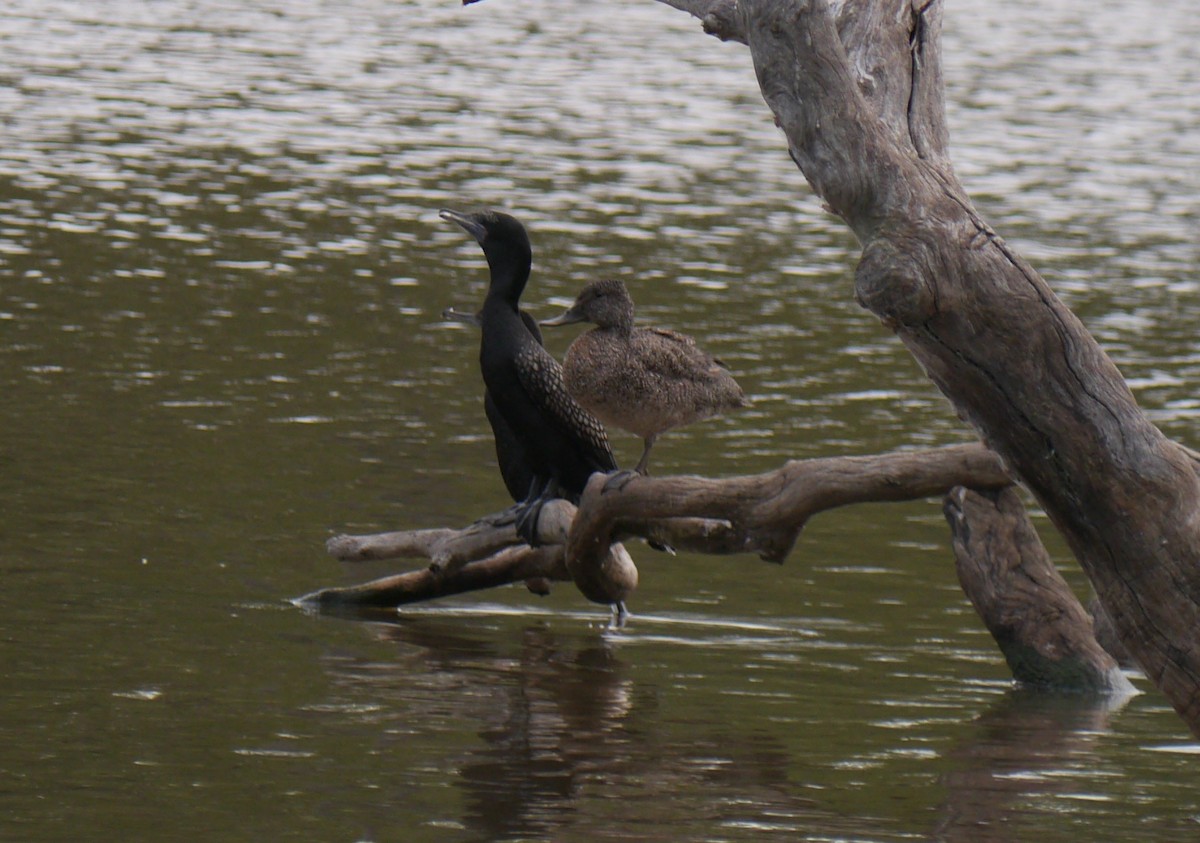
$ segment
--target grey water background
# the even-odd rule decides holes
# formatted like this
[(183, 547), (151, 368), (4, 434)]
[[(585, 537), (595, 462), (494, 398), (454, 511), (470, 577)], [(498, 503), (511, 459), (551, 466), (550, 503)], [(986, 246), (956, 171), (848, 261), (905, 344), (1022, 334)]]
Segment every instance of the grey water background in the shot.
[[(655, 471), (723, 475), (771, 470), (787, 459), (928, 446), (971, 438), (895, 339), (852, 301), (856, 243), (808, 191), (760, 99), (746, 49), (704, 37), (689, 17), (647, 0), (349, 2), (173, 0), (12, 0), (0, 18), (0, 721), (0, 840), (588, 841), (593, 840), (1196, 840), (1200, 818), (1195, 742), (1149, 683), (1127, 704), (1019, 691), (957, 586), (939, 501), (848, 508), (813, 520), (786, 564), (633, 551), (643, 573), (628, 629), (606, 631), (607, 614), (563, 584), (544, 600), (516, 588), (460, 597), (369, 623), (304, 615), (287, 598), (388, 573), (411, 563), (342, 565), (322, 553), (329, 534), (464, 523), (506, 505), (481, 408), (476, 335), (438, 320), (443, 306), (477, 304), (487, 279), (479, 249), (436, 216), (438, 207), (502, 206), (519, 214), (533, 233), (536, 267), (525, 301), (538, 316), (554, 313), (589, 279), (608, 274), (628, 281), (643, 320), (690, 332), (729, 363), (756, 404), (751, 410), (668, 434), (655, 448)], [(1200, 21), (1191, 2), (956, 1), (946, 7), (946, 82), (954, 161), (983, 214), (1034, 263), (1101, 340), (1166, 434), (1200, 445), (1200, 222)], [(1087, 584), (1043, 519), (1046, 541), (1081, 596)], [(618, 459), (635, 462), (640, 443), (614, 431)], [(549, 337), (560, 356), (574, 332)]]

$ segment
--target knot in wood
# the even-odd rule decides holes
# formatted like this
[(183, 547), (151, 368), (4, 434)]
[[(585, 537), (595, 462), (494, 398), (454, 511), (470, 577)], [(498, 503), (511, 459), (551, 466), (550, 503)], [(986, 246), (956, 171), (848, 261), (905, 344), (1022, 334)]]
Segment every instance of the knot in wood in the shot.
[(702, 26), (705, 33), (716, 37), (723, 41), (735, 40), (745, 43), (746, 37), (739, 15), (736, 2), (729, 0), (729, 2), (715, 4), (701, 19)]
[(865, 246), (855, 273), (855, 292), (858, 303), (873, 313), (886, 325), (894, 329), (898, 327), (915, 327), (925, 323), (938, 312), (936, 286), (930, 271), (932, 264), (926, 239), (911, 230), (900, 233), (883, 232)]

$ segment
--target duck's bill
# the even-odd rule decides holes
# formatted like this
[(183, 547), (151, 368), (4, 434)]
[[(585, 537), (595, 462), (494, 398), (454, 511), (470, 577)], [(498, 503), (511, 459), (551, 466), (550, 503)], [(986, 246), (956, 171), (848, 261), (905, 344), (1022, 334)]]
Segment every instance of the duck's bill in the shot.
[(568, 310), (559, 316), (537, 322), (541, 326), (552, 327), (573, 324), (584, 321), (583, 317), (572, 308)]

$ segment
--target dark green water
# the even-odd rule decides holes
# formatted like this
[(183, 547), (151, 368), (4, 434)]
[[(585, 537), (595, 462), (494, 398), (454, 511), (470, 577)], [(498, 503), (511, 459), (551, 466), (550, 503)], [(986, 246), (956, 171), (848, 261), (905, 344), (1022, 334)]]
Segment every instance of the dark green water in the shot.
[[(665, 557), (634, 550), (643, 577), (626, 631), (606, 631), (607, 615), (564, 585), (544, 600), (516, 588), (455, 599), (372, 624), (303, 615), (286, 598), (391, 572), (391, 565), (343, 566), (322, 553), (329, 534), (464, 523), (506, 504), (481, 406), (475, 334), (438, 321), (443, 306), (478, 303), (486, 281), (479, 249), (436, 216), (438, 207), (506, 206), (530, 225), (537, 263), (526, 301), (539, 316), (556, 312), (587, 279), (612, 274), (629, 282), (644, 320), (692, 332), (733, 367), (755, 408), (668, 434), (655, 448), (655, 471), (722, 475), (770, 470), (786, 459), (958, 442), (969, 436), (897, 342), (851, 301), (855, 243), (806, 190), (760, 100), (745, 50), (704, 38), (687, 17), (653, 2), (455, 2), (21, 1), (0, 18), (0, 665), (0, 840), (488, 841), (493, 840), (1194, 840), (1200, 820), (1192, 738), (1151, 687), (1123, 706), (1019, 693), (956, 584), (939, 502), (853, 508), (815, 519), (782, 569), (748, 558)], [(947, 85), (957, 167), (987, 217), (1031, 259), (1104, 342), (1164, 431), (1197, 446), (1200, 372), (1200, 24), (1185, 0), (1134, 16), (1124, 4), (1060, 0), (1003, 7), (967, 0), (946, 13)], [(1045, 537), (1082, 595), (1087, 586), (1053, 534)], [(619, 459), (636, 461), (641, 443), (615, 431)], [(561, 356), (573, 332), (550, 337)]]

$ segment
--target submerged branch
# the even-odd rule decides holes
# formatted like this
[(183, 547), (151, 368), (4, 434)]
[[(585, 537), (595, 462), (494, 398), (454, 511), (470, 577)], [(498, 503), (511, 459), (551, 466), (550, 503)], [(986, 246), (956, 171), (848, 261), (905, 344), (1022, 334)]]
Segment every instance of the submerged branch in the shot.
[(533, 548), (523, 545), (504, 549), (482, 559), (465, 564), (449, 575), (432, 567), (384, 577), (358, 585), (340, 588), (325, 588), (296, 599), (297, 605), (325, 609), (350, 606), (385, 608), (426, 601), (463, 593), (525, 581), (532, 592), (548, 593), (548, 581), (563, 581), (571, 579), (565, 567), (561, 545)]
[[(460, 530), (444, 528), (393, 532), (359, 536), (338, 535), (327, 541), (327, 550), (345, 562), (394, 558), (429, 558), (429, 567), (342, 588), (327, 588), (296, 598), (297, 605), (319, 608), (348, 607), (394, 607), (523, 581), (532, 592), (546, 595), (551, 581), (569, 581), (573, 579), (564, 556), (566, 538), (577, 509), (564, 499), (546, 503), (537, 522), (539, 546), (530, 548), (518, 538), (512, 519), (504, 513), (484, 518)], [(615, 541), (599, 566), (610, 585), (611, 598), (593, 597), (598, 602), (619, 602), (637, 586), (637, 570), (623, 546)]]
[(1031, 686), (1123, 695), (1134, 692), (1115, 659), (1099, 644), (1092, 619), (1054, 566), (1037, 535), (1020, 498), (1012, 488), (982, 493), (957, 487), (944, 498), (944, 512), (951, 529), (958, 577), (962, 588), (1000, 648), (1016, 680)]

